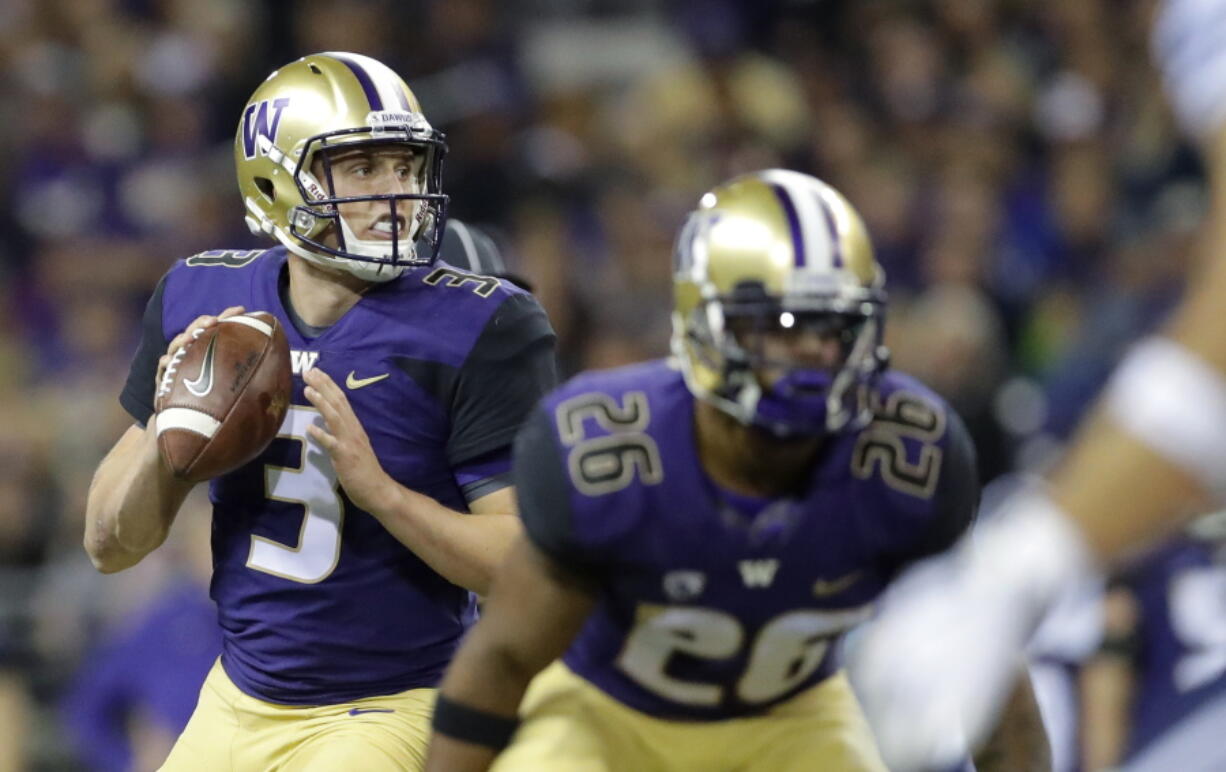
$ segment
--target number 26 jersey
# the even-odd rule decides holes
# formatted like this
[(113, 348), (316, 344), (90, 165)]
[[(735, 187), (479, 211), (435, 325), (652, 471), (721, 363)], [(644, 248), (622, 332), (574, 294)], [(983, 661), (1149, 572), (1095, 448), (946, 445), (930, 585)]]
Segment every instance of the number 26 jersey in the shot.
[(882, 377), (874, 420), (861, 432), (827, 437), (804, 488), (793, 496), (753, 499), (720, 490), (703, 471), (694, 439), (694, 401), (680, 373), (663, 360), (625, 368), (582, 375), (553, 392), (524, 426), (516, 442), (515, 476), (522, 520), (531, 541), (558, 563), (590, 582), (598, 599), (593, 612), (563, 658), (571, 670), (631, 708), (665, 719), (716, 720), (759, 713), (830, 676), (840, 665), (839, 642), (843, 633), (870, 616), (872, 602), (906, 563), (949, 547), (973, 520), (979, 492), (973, 449), (962, 423), (941, 399), (910, 376), (892, 370)]

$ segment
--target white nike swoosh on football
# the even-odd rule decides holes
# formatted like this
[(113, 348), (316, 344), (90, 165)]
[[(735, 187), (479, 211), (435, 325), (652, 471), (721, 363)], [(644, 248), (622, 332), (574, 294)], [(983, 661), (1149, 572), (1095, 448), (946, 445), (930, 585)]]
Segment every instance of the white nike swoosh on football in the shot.
[(185, 381), (185, 385), (192, 394), (198, 397), (204, 397), (210, 392), (213, 386), (213, 363), (217, 338), (216, 334), (211, 340), (205, 354), (200, 373), (196, 379), (189, 381)]

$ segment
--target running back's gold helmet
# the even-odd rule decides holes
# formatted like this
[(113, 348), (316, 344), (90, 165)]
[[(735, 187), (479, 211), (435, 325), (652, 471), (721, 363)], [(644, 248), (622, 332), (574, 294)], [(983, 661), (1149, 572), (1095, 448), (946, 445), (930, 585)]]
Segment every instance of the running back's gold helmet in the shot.
[[(884, 273), (876, 261), (864, 224), (850, 203), (836, 190), (814, 177), (786, 170), (765, 170), (737, 177), (704, 194), (681, 231), (674, 253), (674, 303), (672, 348), (692, 393), (748, 424), (756, 424), (780, 436), (854, 430), (871, 419), (871, 390), (889, 355), (881, 344), (885, 308)], [(807, 323), (837, 324), (843, 344), (841, 365), (828, 373), (793, 367), (777, 385), (764, 386), (757, 371), (763, 364), (737, 335), (736, 329), (783, 330)]]
[[(446, 217), (447, 197), (441, 193), (441, 163), (446, 151), (443, 135), (429, 125), (412, 90), (392, 70), (372, 58), (350, 53), (330, 52), (306, 56), (275, 71), (258, 88), (245, 106), (236, 135), (234, 150), (240, 191), (245, 202), (247, 224), (254, 233), (272, 236), (300, 257), (374, 281), (387, 281), (413, 266), (430, 265), (436, 257)], [(331, 169), (326, 151), (366, 144), (400, 144), (411, 148), (416, 162), (410, 192), (338, 199), (331, 183)], [(392, 226), (391, 241), (359, 241), (336, 208), (338, 203), (369, 200), (386, 201)], [(323, 159), (324, 172), (320, 180), (313, 172), (315, 158)], [(325, 233), (335, 233), (337, 246), (323, 243)]]

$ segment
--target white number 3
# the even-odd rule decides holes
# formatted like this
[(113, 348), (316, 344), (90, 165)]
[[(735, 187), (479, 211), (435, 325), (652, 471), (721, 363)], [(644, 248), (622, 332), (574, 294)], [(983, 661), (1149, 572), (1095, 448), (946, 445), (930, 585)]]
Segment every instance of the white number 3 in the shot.
[(337, 489), (337, 477), (329, 455), (308, 437), (306, 427), (319, 418), (318, 410), (301, 406), (291, 406), (278, 434), (278, 439), (289, 439), (302, 444), (302, 460), (298, 468), (267, 465), (265, 469), (266, 498), (273, 500), (301, 504), (305, 511), (296, 547), (253, 535), (247, 564), (249, 568), (302, 583), (316, 583), (328, 577), (336, 567), (340, 554), (344, 507)]

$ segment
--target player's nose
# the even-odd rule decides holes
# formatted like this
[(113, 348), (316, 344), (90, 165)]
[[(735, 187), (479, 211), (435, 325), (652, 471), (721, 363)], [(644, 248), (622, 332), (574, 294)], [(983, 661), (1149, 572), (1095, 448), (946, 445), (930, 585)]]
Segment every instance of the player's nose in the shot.
[(393, 194), (401, 194), (411, 192), (410, 188), (411, 184), (411, 177), (402, 173), (398, 164), (387, 164), (381, 170), (381, 185), (385, 187), (388, 193)]

